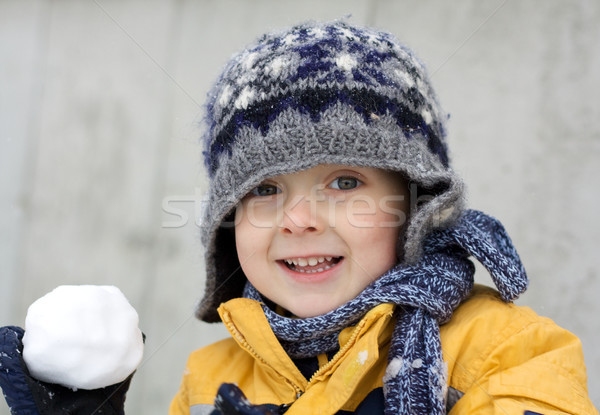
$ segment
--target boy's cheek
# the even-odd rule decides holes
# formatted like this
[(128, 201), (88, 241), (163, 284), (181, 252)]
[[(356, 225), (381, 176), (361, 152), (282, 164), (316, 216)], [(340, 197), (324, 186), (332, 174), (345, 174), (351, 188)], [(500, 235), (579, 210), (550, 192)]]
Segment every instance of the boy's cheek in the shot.
[(368, 228), (376, 226), (378, 213), (377, 206), (373, 198), (361, 196), (351, 198), (345, 205), (346, 207), (345, 212), (346, 216), (346, 220), (351, 226), (359, 228)]
[(235, 221), (236, 229), (242, 224), (258, 229), (272, 228), (280, 218), (281, 214), (281, 210), (276, 203), (273, 203), (269, 201), (262, 200), (262, 198), (251, 198), (241, 203), (240, 203), (236, 209)]
[(403, 227), (407, 222), (408, 202), (402, 199), (392, 198), (383, 198), (380, 204), (381, 210), (385, 216), (379, 226), (386, 227)]
[[(361, 198), (349, 202), (342, 216), (348, 224), (357, 228), (398, 228), (404, 226), (407, 220), (406, 209), (404, 202), (393, 199), (381, 199), (377, 204), (373, 199), (365, 198)], [(338, 214), (338, 219), (343, 218)]]

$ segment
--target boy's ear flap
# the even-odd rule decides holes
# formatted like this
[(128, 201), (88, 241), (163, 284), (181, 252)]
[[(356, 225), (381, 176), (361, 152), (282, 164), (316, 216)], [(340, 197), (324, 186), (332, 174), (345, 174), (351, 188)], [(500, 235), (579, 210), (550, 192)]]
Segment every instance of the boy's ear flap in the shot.
[(404, 260), (404, 247), (406, 243), (405, 232), (407, 224), (403, 225), (405, 226), (402, 226), (400, 234), (398, 239), (396, 243), (396, 249), (397, 263), (402, 263)]
[(449, 184), (441, 182), (435, 184), (431, 186), (425, 186), (417, 183), (412, 180), (409, 184), (410, 210), (411, 214), (413, 213), (425, 204), (432, 200), (437, 196), (449, 190)]
[[(234, 221), (235, 219), (235, 211), (232, 211), (223, 222), (227, 226), (223, 226), (216, 230), (214, 249), (214, 253), (211, 259), (206, 259), (214, 261), (214, 267), (211, 268), (219, 271), (214, 275), (207, 275), (207, 290), (200, 304), (202, 319), (206, 321), (217, 322), (221, 320), (216, 310), (221, 303), (242, 296), (246, 280), (245, 276), (240, 265), (236, 250)], [(207, 311), (210, 315), (204, 315)], [(218, 280), (217, 276), (222, 276)]]

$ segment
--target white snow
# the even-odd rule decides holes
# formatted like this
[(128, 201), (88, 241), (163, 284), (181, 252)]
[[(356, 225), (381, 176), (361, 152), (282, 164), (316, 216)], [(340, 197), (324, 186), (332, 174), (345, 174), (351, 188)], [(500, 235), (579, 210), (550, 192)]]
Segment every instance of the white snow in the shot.
[(395, 357), (389, 362), (382, 380), (383, 384), (384, 393), (386, 396), (388, 392), (387, 387), (388, 382), (399, 374), (401, 369), (403, 365), (403, 361), (402, 357)]
[(349, 54), (341, 54), (335, 58), (335, 62), (337, 66), (341, 68), (345, 71), (349, 72), (358, 65), (356, 59)]
[(424, 109), (421, 113), (423, 119), (427, 125), (430, 125), (432, 123), (433, 119), (433, 118), (430, 112)]
[(279, 76), (283, 68), (286, 66), (287, 62), (281, 57), (277, 57), (272, 60), (272, 61), (267, 67), (273, 77), (275, 77)]
[(386, 383), (391, 379), (395, 378), (399, 373), (402, 367), (403, 363), (403, 359), (400, 357), (395, 357), (389, 362), (384, 375), (383, 378), (383, 382)]
[(79, 285), (63, 285), (37, 300), (29, 307), (25, 323), (25, 334), (23, 338), (23, 357), (32, 376), (42, 381), (59, 384), (72, 389), (95, 389), (121, 382), (135, 370), (141, 361), (143, 353), (143, 343), (142, 334), (138, 326), (138, 314), (118, 288), (113, 286)]
[(364, 365), (368, 357), (368, 350), (363, 350), (358, 353), (358, 360), (359, 364)]

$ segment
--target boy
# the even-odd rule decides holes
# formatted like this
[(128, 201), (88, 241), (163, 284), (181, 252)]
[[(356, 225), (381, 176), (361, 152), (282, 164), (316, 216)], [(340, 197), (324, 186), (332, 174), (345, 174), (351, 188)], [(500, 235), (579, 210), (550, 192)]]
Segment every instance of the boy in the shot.
[[(463, 183), (450, 168), (444, 136), (445, 114), (441, 111), (422, 64), (390, 35), (340, 22), (300, 25), (285, 32), (266, 35), (231, 60), (209, 95), (205, 158), (210, 178), (209, 202), (204, 221), (203, 241), (207, 247), (207, 286), (196, 315), (207, 322), (223, 321), (233, 337), (197, 351), (190, 356), (180, 391), (172, 402), (170, 414), (211, 413), (215, 406), (223, 413), (333, 414), (338, 413), (516, 413), (597, 413), (588, 399), (584, 363), (577, 338), (527, 309), (509, 303), (526, 289), (527, 279), (520, 260), (500, 223), (482, 213), (463, 209)], [(473, 266), (467, 256), (472, 255), (488, 269), (499, 291), (473, 286)]]
[[(483, 213), (463, 209), (463, 183), (450, 167), (444, 135), (445, 119), (420, 61), (388, 34), (339, 22), (301, 25), (281, 33), (267, 35), (232, 59), (209, 95), (205, 157), (210, 179), (210, 198), (204, 220), (203, 241), (207, 248), (207, 286), (196, 315), (205, 322), (223, 321), (233, 337), (194, 352), (189, 359), (182, 384), (171, 405), (169, 414), (442, 414), (491, 413), (508, 414), (598, 414), (589, 400), (581, 346), (577, 338), (553, 323), (509, 302), (524, 291), (528, 281), (520, 260), (501, 224)], [(57, 391), (23, 374), (23, 366), (12, 364), (0, 380), (8, 401), (28, 409), (12, 409), (15, 414), (30, 414), (58, 401)], [(96, 391), (60, 391), (62, 395), (86, 409), (103, 405), (100, 413), (120, 413), (130, 377), (124, 384)], [(6, 327), (0, 334), (1, 362), (17, 361), (22, 330)], [(487, 268), (498, 290), (473, 285), (474, 266), (466, 257), (473, 256)], [(18, 388), (10, 379), (22, 379)]]

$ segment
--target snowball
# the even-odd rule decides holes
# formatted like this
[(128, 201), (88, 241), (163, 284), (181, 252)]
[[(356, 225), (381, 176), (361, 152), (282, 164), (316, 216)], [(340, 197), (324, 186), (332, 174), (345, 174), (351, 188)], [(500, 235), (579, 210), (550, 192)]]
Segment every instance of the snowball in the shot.
[(137, 367), (141, 361), (143, 353), (143, 336), (138, 326), (138, 314), (118, 288), (113, 286), (95, 286), (91, 285), (71, 286), (60, 286), (36, 301), (29, 307), (25, 323), (25, 334), (23, 338), (23, 358), (32, 376), (39, 380), (62, 385), (72, 389), (96, 389), (118, 383), (126, 379)]

